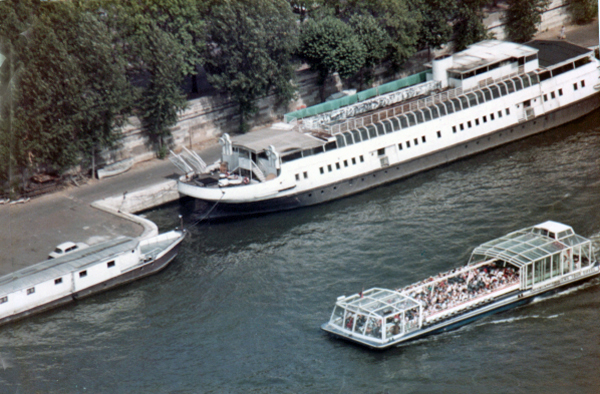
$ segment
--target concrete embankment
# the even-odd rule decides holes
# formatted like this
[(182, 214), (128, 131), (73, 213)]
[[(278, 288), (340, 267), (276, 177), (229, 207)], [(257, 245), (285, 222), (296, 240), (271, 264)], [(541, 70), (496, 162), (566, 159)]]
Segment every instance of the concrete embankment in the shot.
[(136, 215), (134, 213), (153, 208), (179, 199), (179, 194), (177, 190), (177, 181), (171, 180), (158, 184), (154, 185), (135, 191), (122, 193), (124, 195), (110, 197), (95, 201), (90, 206), (139, 224), (144, 228), (143, 232), (139, 237), (143, 239), (158, 235), (158, 228), (154, 222)]

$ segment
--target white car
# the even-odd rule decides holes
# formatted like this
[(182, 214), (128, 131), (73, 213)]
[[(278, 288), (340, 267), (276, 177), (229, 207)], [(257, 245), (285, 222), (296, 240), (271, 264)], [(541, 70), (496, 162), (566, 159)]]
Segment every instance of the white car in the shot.
[(82, 243), (64, 242), (56, 247), (54, 251), (49, 254), (48, 259), (51, 259), (61, 257), (69, 253), (79, 250), (87, 248), (89, 245)]

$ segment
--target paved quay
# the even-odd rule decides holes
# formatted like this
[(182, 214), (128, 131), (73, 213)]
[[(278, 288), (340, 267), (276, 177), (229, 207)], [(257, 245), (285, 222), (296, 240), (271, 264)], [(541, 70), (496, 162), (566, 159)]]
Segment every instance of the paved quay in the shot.
[[(25, 204), (9, 205), (0, 205), (0, 276), (42, 261), (55, 246), (66, 241), (82, 242), (93, 244), (121, 235), (139, 237), (145, 229), (139, 224), (92, 207), (93, 202), (110, 197), (117, 197), (133, 191), (148, 188), (168, 180), (176, 180), (179, 174), (174, 165), (168, 160), (153, 160), (148, 162), (140, 163), (126, 173), (100, 181), (93, 180), (79, 187), (69, 187), (61, 191), (36, 198)], [(566, 40), (582, 46), (598, 47), (598, 20), (588, 25), (566, 25)], [(218, 159), (221, 147), (214, 141), (198, 152), (207, 163), (211, 163)], [(561, 27), (537, 33), (535, 39), (558, 39)]]
[[(0, 276), (39, 262), (47, 258), (48, 253), (54, 249), (56, 245), (66, 241), (81, 242), (95, 244), (121, 235), (137, 237), (141, 235), (144, 229), (141, 225), (92, 207), (91, 203), (108, 197), (121, 196), (125, 193), (147, 188), (166, 181), (177, 179), (180, 174), (174, 165), (168, 160), (153, 160), (147, 162), (139, 163), (126, 173), (99, 181), (91, 180), (85, 185), (79, 187), (71, 186), (61, 191), (35, 198), (26, 204), (0, 205)], [(220, 154), (220, 146), (214, 143), (198, 152), (210, 164), (218, 159)]]

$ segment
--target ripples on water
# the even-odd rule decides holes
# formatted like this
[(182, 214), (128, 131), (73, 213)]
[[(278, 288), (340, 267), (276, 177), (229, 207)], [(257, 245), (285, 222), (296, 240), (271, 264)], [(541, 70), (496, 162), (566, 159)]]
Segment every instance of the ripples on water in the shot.
[[(572, 224), (578, 233), (600, 239), (600, 172), (598, 155), (600, 144), (599, 112), (565, 127), (349, 198), (315, 207), (229, 222), (202, 224), (192, 228), (176, 261), (165, 272), (130, 285), (0, 329), (0, 392), (73, 392), (128, 393), (205, 392), (209, 393), (282, 392), (298, 393), (511, 392), (598, 392), (600, 363), (599, 319), (600, 287), (597, 279), (534, 304), (481, 320), (456, 331), (432, 337), (384, 352), (374, 352), (324, 335), (318, 327), (328, 319), (336, 298), (374, 286), (395, 288), (465, 263), (474, 246), (511, 231), (550, 219)], [(177, 225), (178, 206), (170, 206), (147, 213), (164, 230)]]

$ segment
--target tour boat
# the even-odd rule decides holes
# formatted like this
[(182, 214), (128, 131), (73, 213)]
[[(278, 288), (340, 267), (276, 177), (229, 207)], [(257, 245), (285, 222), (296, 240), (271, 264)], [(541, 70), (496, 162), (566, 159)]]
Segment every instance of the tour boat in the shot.
[[(226, 134), (220, 139), (223, 154), (218, 162), (208, 167), (199, 156), (189, 152), (171, 157), (184, 174), (178, 182), (179, 193), (195, 198), (195, 211), (213, 218), (257, 214), (313, 205), (350, 195), (565, 124), (589, 113), (600, 106), (599, 63), (592, 50), (564, 41), (533, 41), (523, 44), (491, 40), (475, 44), (456, 54), (433, 60), (424, 82), (300, 119), (302, 115), (286, 114), (287, 123), (277, 123), (268, 128), (233, 137)], [(342, 99), (351, 102), (366, 97), (360, 94)]]
[(167, 266), (176, 256), (180, 245), (185, 236), (184, 231), (171, 231), (147, 239), (141, 240), (122, 236), (115, 239), (73, 251), (60, 257), (54, 258), (0, 277), (0, 325), (53, 308), (82, 297), (91, 295), (155, 273)]
[(523, 304), (537, 297), (598, 275), (600, 271), (599, 264), (595, 257), (591, 241), (574, 233), (572, 227), (556, 222), (548, 221), (541, 224), (514, 232), (483, 244), (474, 249), (467, 265), (437, 275), (399, 289), (373, 288), (348, 297), (338, 297), (331, 318), (320, 328), (336, 336), (375, 349), (383, 349), (426, 336), (457, 328), (479, 318)]

